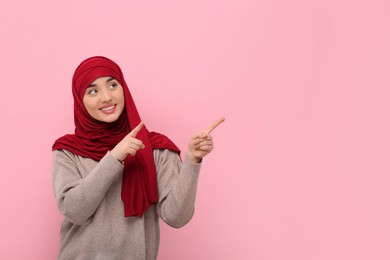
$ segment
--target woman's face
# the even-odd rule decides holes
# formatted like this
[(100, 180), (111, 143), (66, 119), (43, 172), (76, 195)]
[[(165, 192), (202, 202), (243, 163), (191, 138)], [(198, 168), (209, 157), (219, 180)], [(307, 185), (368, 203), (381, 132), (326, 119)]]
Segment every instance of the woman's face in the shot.
[(110, 123), (114, 122), (118, 119), (122, 112), (125, 104), (124, 100), (123, 87), (115, 78), (111, 77), (100, 77), (91, 83), (87, 88), (84, 94), (83, 103), (88, 113), (95, 119), (102, 122)]

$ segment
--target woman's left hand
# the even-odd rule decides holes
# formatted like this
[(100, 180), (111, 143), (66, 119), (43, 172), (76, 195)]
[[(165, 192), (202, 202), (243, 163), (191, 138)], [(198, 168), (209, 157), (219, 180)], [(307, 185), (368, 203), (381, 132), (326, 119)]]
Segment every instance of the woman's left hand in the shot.
[(197, 134), (192, 137), (189, 142), (188, 149), (188, 154), (190, 158), (193, 163), (200, 163), (203, 157), (210, 153), (213, 149), (214, 148), (213, 143), (212, 137), (210, 134), (215, 128), (225, 120), (224, 118), (220, 118), (220, 119), (216, 121), (211, 125), (202, 133)]

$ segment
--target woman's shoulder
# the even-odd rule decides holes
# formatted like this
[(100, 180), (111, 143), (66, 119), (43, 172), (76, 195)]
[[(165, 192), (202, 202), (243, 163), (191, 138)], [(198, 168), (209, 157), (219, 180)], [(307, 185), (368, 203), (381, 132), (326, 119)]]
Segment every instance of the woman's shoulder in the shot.
[(53, 150), (53, 160), (57, 160), (55, 161), (62, 160), (70, 160), (74, 161), (76, 155), (72, 152), (66, 149), (62, 148), (63, 149), (59, 149)]
[(181, 160), (180, 156), (177, 152), (169, 150), (170, 149), (154, 149), (153, 152), (154, 158), (156, 165), (162, 166), (169, 163), (174, 163), (176, 164), (181, 162)]
[(74, 153), (68, 149), (64, 148), (59, 148), (61, 149), (57, 149), (53, 150), (53, 153), (57, 153), (62, 154), (73, 155), (74, 157), (75, 153)]

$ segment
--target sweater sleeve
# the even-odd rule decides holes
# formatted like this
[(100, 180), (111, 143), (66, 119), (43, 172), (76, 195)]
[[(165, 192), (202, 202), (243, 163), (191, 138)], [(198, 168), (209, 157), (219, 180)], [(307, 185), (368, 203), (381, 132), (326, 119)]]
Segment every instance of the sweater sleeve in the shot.
[(87, 176), (83, 179), (76, 163), (74, 154), (65, 150), (57, 150), (53, 152), (52, 170), (53, 186), (54, 192), (60, 212), (74, 224), (83, 225), (88, 224), (91, 220), (95, 211), (103, 199), (106, 193), (114, 181), (123, 171), (123, 165), (112, 157), (111, 153), (107, 153)]
[(182, 164), (178, 154), (168, 150), (156, 150), (155, 154), (157, 161), (158, 187), (159, 189), (159, 201), (157, 205), (157, 213), (164, 222), (173, 227), (178, 228), (182, 227), (190, 221), (194, 212), (195, 201), (198, 179), (201, 164), (193, 164), (187, 154)]

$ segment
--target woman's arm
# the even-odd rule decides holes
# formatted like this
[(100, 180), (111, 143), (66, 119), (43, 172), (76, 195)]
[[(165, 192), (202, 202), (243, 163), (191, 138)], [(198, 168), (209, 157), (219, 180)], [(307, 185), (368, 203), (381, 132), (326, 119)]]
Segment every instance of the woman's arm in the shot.
[(53, 169), (52, 173), (53, 179), (53, 188), (59, 209), (63, 215), (69, 219), (73, 224), (84, 225), (89, 223), (94, 213), (106, 194), (108, 190), (117, 177), (123, 172), (123, 165), (118, 161), (112, 157), (110, 153), (106, 154), (86, 178), (82, 178), (76, 164), (74, 154), (65, 150), (58, 150), (53, 152)]
[(189, 222), (193, 216), (194, 210), (196, 193), (199, 173), (201, 164), (199, 163), (196, 164), (192, 163), (188, 155), (186, 155), (183, 163), (181, 163), (179, 155), (166, 149), (167, 150), (155, 150), (154, 153), (157, 169), (159, 196), (159, 201), (157, 205), (157, 212), (160, 218), (169, 225), (176, 228), (180, 228)]
[(178, 228), (183, 226), (190, 221), (193, 215), (194, 211), (196, 193), (199, 173), (202, 159), (212, 151), (214, 147), (212, 136), (209, 134), (226, 119), (220, 118), (212, 124), (204, 131), (195, 135), (190, 139), (187, 154), (182, 165), (179, 155), (168, 150), (155, 150), (154, 153), (158, 177), (159, 199), (157, 210), (158, 215), (170, 226)]

